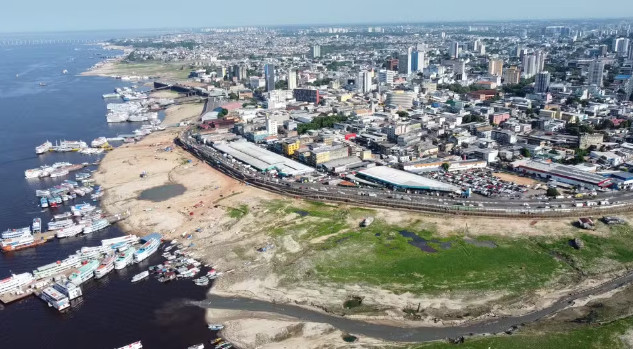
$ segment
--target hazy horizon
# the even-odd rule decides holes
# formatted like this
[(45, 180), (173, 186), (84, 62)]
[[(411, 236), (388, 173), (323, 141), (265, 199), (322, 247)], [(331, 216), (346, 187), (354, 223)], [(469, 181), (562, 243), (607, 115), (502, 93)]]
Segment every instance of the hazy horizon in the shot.
[(133, 2), (118, 0), (112, 0), (99, 7), (91, 2), (75, 0), (62, 0), (55, 2), (35, 0), (29, 2), (13, 2), (6, 5), (0, 16), (0, 32), (4, 34), (77, 31), (145, 30), (165, 28), (178, 29), (212, 27), (318, 25), (341, 25), (413, 23), (473, 22), (492, 21), (585, 20), (621, 19), (633, 17), (633, 2), (621, 0), (604, 0), (598, 7), (594, 1), (578, 0), (573, 5), (542, 0), (533, 0), (528, 7), (516, 5), (501, 0), (490, 0), (484, 7), (465, 0), (446, 0), (442, 2), (425, 4), (421, 2), (398, 4), (389, 8), (384, 1), (373, 0), (340, 2), (326, 0), (316, 3), (318, 7), (287, 0), (270, 1), (264, 4), (250, 0), (242, 0), (238, 9), (230, 3), (212, 3), (196, 0), (189, 2), (187, 7), (175, 7), (173, 2), (162, 0)]

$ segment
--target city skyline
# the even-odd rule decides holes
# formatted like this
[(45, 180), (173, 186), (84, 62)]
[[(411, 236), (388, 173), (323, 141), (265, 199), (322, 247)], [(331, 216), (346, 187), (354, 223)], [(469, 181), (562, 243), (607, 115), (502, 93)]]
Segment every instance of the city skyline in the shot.
[[(96, 8), (92, 4), (74, 0), (51, 3), (40, 0), (27, 3), (9, 3), (0, 15), (0, 33), (11, 33), (112, 30), (120, 29), (133, 30), (155, 28), (188, 28), (211, 27), (320, 25), (336, 25), (440, 23), (461, 22), (547, 20), (617, 19), (627, 12), (633, 14), (633, 4), (622, 0), (609, 0), (596, 7), (594, 3), (586, 0), (577, 1), (572, 8), (566, 4), (554, 3), (538, 0), (532, 2), (532, 6), (516, 14), (512, 6), (503, 1), (493, 0), (484, 7), (460, 0), (450, 0), (439, 3), (417, 3), (407, 4), (408, 10), (386, 13), (380, 9), (381, 2), (373, 0), (360, 2), (356, 1), (341, 3), (328, 0), (319, 2), (324, 11), (307, 11), (289, 0), (279, 0), (271, 4), (269, 13), (264, 16), (260, 11), (245, 11), (238, 16), (232, 14), (236, 11), (230, 4), (224, 3), (212, 4), (195, 0), (189, 7), (197, 11), (183, 11), (174, 16), (174, 10), (167, 1), (159, 0), (150, 3), (137, 2), (133, 3), (115, 0), (108, 7)], [(245, 8), (256, 8), (257, 4), (251, 0), (244, 2)]]

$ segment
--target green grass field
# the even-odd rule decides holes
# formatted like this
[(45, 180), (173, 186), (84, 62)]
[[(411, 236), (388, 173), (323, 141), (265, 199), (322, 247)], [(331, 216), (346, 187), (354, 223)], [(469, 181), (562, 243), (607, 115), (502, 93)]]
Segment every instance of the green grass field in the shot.
[[(542, 287), (552, 282), (568, 281), (633, 265), (633, 235), (629, 226), (611, 227), (609, 237), (598, 237), (570, 227), (570, 235), (564, 238), (537, 237), (513, 239), (495, 236), (478, 237), (474, 243), (465, 240), (463, 233), (457, 232), (452, 236), (439, 238), (433, 227), (417, 221), (405, 226), (396, 226), (377, 220), (369, 227), (360, 229), (359, 224), (364, 217), (376, 215), (372, 210), (345, 207), (315, 202), (305, 202), (296, 207), (280, 200), (267, 203), (269, 212), (282, 217), (294, 212), (297, 216), (289, 221), (270, 227), (269, 232), (274, 237), (290, 236), (306, 248), (296, 257), (313, 266), (313, 270), (304, 276), (330, 282), (374, 285), (397, 293), (410, 292), (416, 294), (425, 294), (452, 291), (475, 291), (498, 290), (517, 295)], [(414, 238), (427, 240), (427, 246), (437, 251), (432, 253), (421, 249), (411, 244)], [(577, 251), (569, 245), (569, 240), (579, 236), (586, 246)], [(293, 264), (284, 266), (284, 274), (292, 274), (294, 280), (298, 275), (292, 272)], [(406, 237), (399, 233), (405, 230), (414, 234)]]

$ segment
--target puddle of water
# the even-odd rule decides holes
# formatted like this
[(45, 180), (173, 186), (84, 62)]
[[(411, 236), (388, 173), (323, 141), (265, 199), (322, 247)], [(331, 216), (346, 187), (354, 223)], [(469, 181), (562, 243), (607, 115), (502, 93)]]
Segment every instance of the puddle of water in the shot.
[(181, 195), (187, 190), (183, 185), (179, 184), (167, 184), (165, 185), (159, 186), (147, 189), (141, 192), (138, 199), (142, 200), (146, 200), (154, 202), (161, 202), (176, 196)]
[(304, 217), (305, 217), (309, 215), (309, 212), (301, 210), (295, 210), (294, 212), (298, 214), (299, 216)]
[(495, 248), (498, 247), (495, 242), (489, 241), (481, 241), (475, 240), (467, 237), (463, 240), (468, 244), (473, 245), (479, 247)]
[(342, 337), (345, 342), (352, 343), (357, 341), (358, 339), (358, 337), (351, 335), (345, 335)]
[(438, 252), (427, 243), (434, 241), (429, 241), (416, 235), (415, 233), (404, 230), (398, 232), (400, 235), (406, 238), (412, 239), (408, 241), (409, 244), (416, 247), (425, 252), (432, 253)]

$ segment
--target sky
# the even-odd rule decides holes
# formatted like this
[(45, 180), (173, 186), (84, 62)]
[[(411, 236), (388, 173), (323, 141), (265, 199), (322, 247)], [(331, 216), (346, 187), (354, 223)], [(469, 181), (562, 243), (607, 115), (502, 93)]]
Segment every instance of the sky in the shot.
[(291, 25), (302, 24), (373, 24), (403, 22), (429, 22), (530, 19), (598, 18), (633, 17), (633, 0), (530, 0), (526, 1), (498, 0), (336, 0), (187, 0), (183, 1), (163, 0), (9, 0), (0, 5), (0, 32), (82, 31), (87, 30), (135, 29), (158, 28), (187, 28), (229, 26)]

